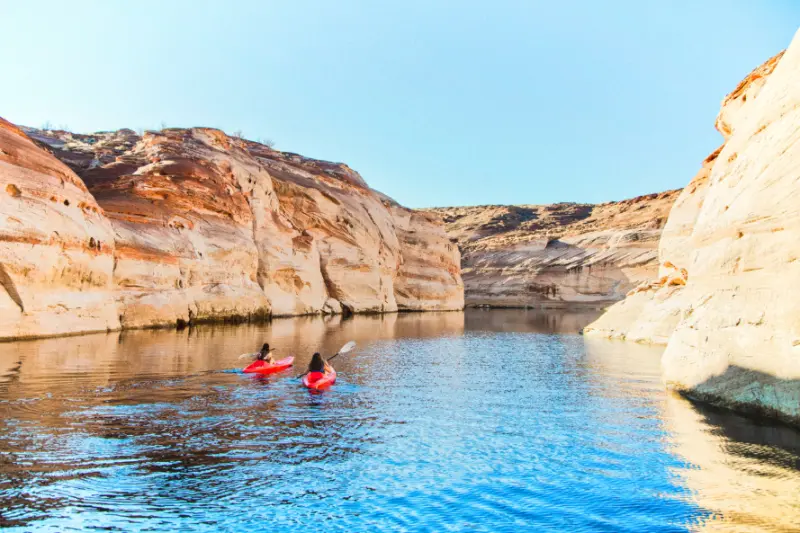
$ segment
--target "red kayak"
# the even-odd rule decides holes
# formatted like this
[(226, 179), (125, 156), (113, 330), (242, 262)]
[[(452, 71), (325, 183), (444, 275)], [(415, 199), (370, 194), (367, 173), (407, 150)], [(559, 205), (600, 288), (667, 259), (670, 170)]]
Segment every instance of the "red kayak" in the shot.
[(256, 373), (262, 375), (267, 375), (283, 371), (288, 369), (293, 365), (294, 357), (290, 356), (270, 364), (264, 361), (258, 360), (243, 369), (243, 373)]
[(304, 386), (312, 390), (325, 390), (335, 383), (337, 375), (334, 369), (330, 373), (314, 372), (310, 372), (304, 376), (302, 382)]

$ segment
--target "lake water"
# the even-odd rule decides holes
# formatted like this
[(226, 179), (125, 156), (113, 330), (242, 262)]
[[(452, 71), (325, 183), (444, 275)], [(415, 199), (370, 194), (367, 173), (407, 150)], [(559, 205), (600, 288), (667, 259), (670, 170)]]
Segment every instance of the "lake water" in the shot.
[[(306, 526), (327, 531), (798, 531), (800, 527), (800, 433), (782, 426), (755, 423), (728, 413), (702, 408), (664, 390), (659, 373), (660, 350), (626, 343), (585, 339), (577, 333), (596, 313), (477, 310), (464, 313), (401, 314), (372, 317), (282, 319), (263, 325), (201, 327), (179, 331), (136, 331), (0, 344), (0, 526), (15, 531), (294, 531)], [(359, 348), (334, 362), (340, 378), (329, 392), (310, 394), (290, 372), (262, 379), (236, 371), (246, 363), (236, 357), (269, 341), (281, 355), (296, 354), (302, 367), (317, 349), (329, 354), (352, 338)]]

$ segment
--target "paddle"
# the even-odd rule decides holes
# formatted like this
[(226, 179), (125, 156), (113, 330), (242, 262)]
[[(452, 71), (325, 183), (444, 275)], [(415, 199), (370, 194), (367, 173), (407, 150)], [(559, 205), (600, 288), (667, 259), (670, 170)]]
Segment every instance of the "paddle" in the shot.
[[(327, 359), (326, 363), (332, 360), (339, 355), (348, 353), (354, 349), (356, 345), (355, 341), (350, 341), (340, 348), (340, 350), (328, 359)], [(305, 372), (295, 377), (297, 378), (301, 378), (309, 372)]]
[[(258, 352), (242, 354), (236, 359), (242, 359), (250, 357), (257, 357), (260, 353), (260, 351)], [(275, 352), (275, 348), (271, 348), (268, 353), (272, 353)]]

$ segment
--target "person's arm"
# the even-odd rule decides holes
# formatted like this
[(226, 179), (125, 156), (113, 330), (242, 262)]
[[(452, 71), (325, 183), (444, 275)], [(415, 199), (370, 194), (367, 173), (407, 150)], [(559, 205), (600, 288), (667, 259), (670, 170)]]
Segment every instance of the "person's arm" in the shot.
[(325, 365), (325, 373), (329, 373), (333, 371), (333, 368), (326, 360)]

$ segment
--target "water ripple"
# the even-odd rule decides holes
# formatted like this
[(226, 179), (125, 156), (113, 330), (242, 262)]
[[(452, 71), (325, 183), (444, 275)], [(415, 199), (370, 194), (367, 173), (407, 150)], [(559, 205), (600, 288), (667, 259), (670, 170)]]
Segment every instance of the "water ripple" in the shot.
[[(383, 335), (371, 326), (385, 322), (357, 321), (332, 329), (316, 343), (335, 349), (355, 331), (365, 332), (357, 352), (336, 362), (341, 378), (327, 394), (309, 394), (291, 374), (263, 377), (242, 374), (235, 359), (267, 334), (271, 343), (303, 353), (316, 349), (299, 330), (287, 329), (287, 336), (244, 328), (211, 329), (184, 338), (173, 332), (129, 332), (113, 343), (103, 337), (75, 338), (74, 359), (62, 361), (63, 372), (37, 360), (59, 345), (23, 343), (13, 357), (14, 377), (0, 392), (0, 525), (19, 531), (139, 530), (244, 531), (293, 531), (313, 524), (331, 531), (683, 531), (692, 530), (779, 531), (800, 516), (800, 503), (790, 497), (800, 488), (800, 440), (793, 431), (758, 427), (736, 418), (734, 423), (665, 393), (660, 381), (658, 351), (616, 343), (592, 345), (578, 335), (488, 329), (481, 320), (471, 332), (411, 329), (415, 333)], [(422, 324), (428, 317), (394, 318)], [(321, 323), (299, 321), (315, 332)]]

